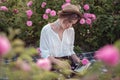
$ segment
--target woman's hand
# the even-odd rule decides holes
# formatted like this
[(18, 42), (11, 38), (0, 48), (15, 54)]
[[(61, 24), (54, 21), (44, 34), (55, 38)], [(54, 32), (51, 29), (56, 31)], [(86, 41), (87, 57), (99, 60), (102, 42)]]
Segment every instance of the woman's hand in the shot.
[(72, 54), (74, 55), (71, 55), (72, 59), (77, 63), (81, 63), (81, 61), (77, 55), (76, 54)]

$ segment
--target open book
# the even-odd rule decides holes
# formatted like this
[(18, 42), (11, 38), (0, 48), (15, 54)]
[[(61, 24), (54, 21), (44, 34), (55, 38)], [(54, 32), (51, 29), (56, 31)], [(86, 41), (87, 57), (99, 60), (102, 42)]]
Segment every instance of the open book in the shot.
[(88, 64), (84, 65), (80, 66), (82, 65), (78, 65), (74, 70), (76, 72), (83, 73), (84, 74), (87, 70), (91, 64), (90, 61)]

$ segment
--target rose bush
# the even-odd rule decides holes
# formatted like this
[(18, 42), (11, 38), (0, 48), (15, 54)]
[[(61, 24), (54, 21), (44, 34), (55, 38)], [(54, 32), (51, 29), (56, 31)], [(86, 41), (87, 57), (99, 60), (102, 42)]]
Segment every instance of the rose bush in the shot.
[[(41, 28), (46, 24), (54, 21), (57, 17), (57, 12), (63, 8), (64, 8), (65, 5), (68, 5), (72, 3), (80, 6), (81, 10), (81, 14), (83, 14), (85, 10), (86, 11), (92, 15), (89, 11), (90, 7), (89, 6), (91, 5), (85, 3), (81, 5), (79, 2), (81, 1), (67, 0), (57, 1), (55, 0), (56, 4), (53, 3), (49, 1), (40, 0), (42, 1), (36, 0), (27, 0), (24, 2), (21, 1), (23, 0), (16, 1), (4, 0), (6, 1), (1, 1), (0, 6), (0, 12), (1, 10), (0, 17), (1, 17), (0, 22), (1, 20), (0, 27), (1, 27), (0, 31), (4, 31), (7, 32), (7, 28), (9, 27), (16, 28), (20, 28), (22, 32), (20, 33), (22, 34), (16, 36), (20, 38), (25, 41), (26, 41), (26, 45), (28, 46), (32, 45), (36, 47), (40, 46), (39, 45), (39, 40)], [(84, 19), (84, 21), (80, 21), (80, 24), (86, 24), (91, 25), (93, 21), (92, 17), (93, 16), (84, 18), (84, 16), (82, 16)], [(85, 9), (89, 7), (89, 9)], [(87, 7), (84, 6), (88, 5), (87, 6)], [(14, 5), (11, 5), (12, 4)], [(94, 16), (95, 18), (95, 15)]]
[[(119, 33), (120, 27), (120, 21), (119, 23), (120, 18), (119, 11), (120, 7), (119, 5), (120, 1), (118, 0), (101, 0), (97, 1), (93, 0), (52, 0), (54, 1), (48, 0), (25, 0), (24, 2), (21, 0), (0, 0), (0, 32), (3, 31), (8, 35), (9, 35), (8, 29), (9, 27), (13, 28), (17, 28), (21, 29), (21, 34), (18, 34), (12, 38), (20, 38), (24, 41), (25, 41), (27, 46), (31, 46), (38, 47), (39, 45), (39, 37), (40, 31), (45, 24), (51, 22), (53, 22), (57, 17), (57, 11), (62, 9), (65, 5), (69, 5), (71, 3), (75, 4), (79, 4), (81, 8), (81, 13), (83, 14), (79, 24), (75, 25), (77, 27), (74, 27), (76, 32), (75, 46), (79, 46), (81, 51), (85, 51), (96, 50), (100, 47), (104, 45), (109, 43), (111, 44), (120, 37), (118, 33)], [(49, 72), (41, 73), (44, 75), (39, 74), (40, 66), (38, 69), (32, 61), (31, 56), (34, 57), (36, 52), (33, 48), (23, 50), (25, 48), (20, 46), (24, 44), (22, 44), (18, 46), (16, 44), (14, 47), (18, 47), (4, 57), (5, 60), (9, 59), (10, 62), (12, 57), (13, 56), (17, 56), (14, 54), (20, 55), (20, 63), (21, 64), (17, 65), (21, 67), (15, 67), (17, 66), (13, 63), (8, 65), (7, 69), (4, 64), (1, 69), (6, 70), (7, 74), (11, 80), (15, 80), (16, 78), (17, 74), (21, 73), (20, 77), (17, 77), (19, 79), (21, 79), (21, 75), (24, 80), (30, 79), (31, 77), (35, 80), (39, 79), (44, 80), (50, 80), (51, 77), (45, 77), (47, 73), (50, 76), (52, 75), (54, 78), (54, 74), (49, 74)], [(99, 76), (99, 79), (104, 80), (110, 80), (111, 76), (115, 76), (110, 74), (115, 73), (116, 75), (116, 79), (119, 79), (119, 69), (120, 71), (119, 67), (114, 67), (116, 68), (111, 68), (107, 71), (110, 71), (110, 69), (114, 70), (108, 73), (103, 73), (103, 75)], [(111, 62), (111, 57), (105, 58), (107, 57), (101, 57), (107, 54), (103, 52), (101, 54), (99, 58), (99, 59), (105, 63), (109, 63), (110, 60)], [(1, 49), (1, 51), (3, 50), (3, 52), (9, 50), (9, 49), (8, 45), (3, 49)], [(114, 66), (114, 62), (116, 64), (118, 58), (114, 58), (115, 56), (114, 56), (112, 62)], [(29, 75), (28, 71), (31, 71), (31, 74), (35, 73), (35, 76)], [(109, 50), (105, 49), (106, 50), (105, 52), (109, 53)], [(12, 34), (16, 31), (11, 31)], [(86, 63), (86, 59), (85, 62), (83, 59), (83, 63)], [(111, 52), (110, 51), (109, 56), (111, 56)], [(17, 42), (22, 43), (18, 41), (17, 39)], [(9, 74), (13, 74), (14, 75), (9, 75)], [(21, 55), (19, 54), (22, 53)], [(116, 59), (115, 61), (113, 60)], [(94, 70), (95, 71), (96, 67)]]

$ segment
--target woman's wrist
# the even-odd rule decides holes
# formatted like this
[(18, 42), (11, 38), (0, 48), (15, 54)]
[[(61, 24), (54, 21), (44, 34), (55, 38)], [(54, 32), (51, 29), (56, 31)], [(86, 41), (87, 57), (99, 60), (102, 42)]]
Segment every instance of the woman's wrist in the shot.
[(79, 56), (78, 58), (76, 54), (74, 54), (70, 56), (72, 57), (72, 58), (75, 62), (80, 63), (81, 61), (79, 58)]
[(78, 57), (76, 61), (77, 63), (81, 63), (81, 61)]

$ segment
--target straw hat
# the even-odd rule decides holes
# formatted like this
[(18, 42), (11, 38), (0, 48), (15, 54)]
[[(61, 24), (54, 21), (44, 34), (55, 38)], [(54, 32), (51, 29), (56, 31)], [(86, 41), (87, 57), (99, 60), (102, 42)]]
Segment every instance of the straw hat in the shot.
[(70, 5), (66, 5), (61, 11), (62, 12), (69, 12), (77, 14), (80, 16), (81, 16), (80, 9), (80, 7), (75, 5), (69, 4)]

